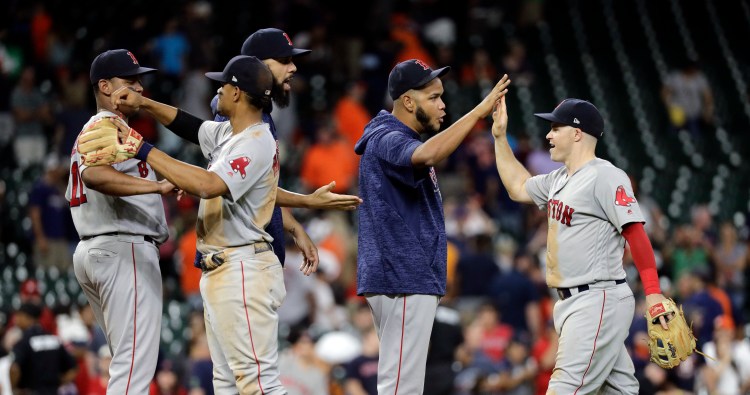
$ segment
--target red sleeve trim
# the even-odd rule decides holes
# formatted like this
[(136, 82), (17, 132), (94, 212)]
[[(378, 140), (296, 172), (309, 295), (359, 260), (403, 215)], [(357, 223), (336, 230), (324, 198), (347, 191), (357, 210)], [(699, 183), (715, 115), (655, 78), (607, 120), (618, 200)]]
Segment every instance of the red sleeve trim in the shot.
[(627, 224), (623, 229), (622, 235), (628, 242), (635, 265), (639, 273), (644, 289), (646, 295), (661, 293), (653, 248), (641, 222)]

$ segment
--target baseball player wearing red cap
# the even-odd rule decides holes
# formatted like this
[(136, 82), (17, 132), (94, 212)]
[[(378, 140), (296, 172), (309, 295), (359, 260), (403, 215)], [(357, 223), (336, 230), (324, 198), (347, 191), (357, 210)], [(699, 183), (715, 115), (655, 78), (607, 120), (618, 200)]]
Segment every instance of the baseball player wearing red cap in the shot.
[[(163, 296), (158, 246), (168, 238), (168, 232), (161, 195), (172, 192), (175, 186), (166, 180), (158, 181), (152, 168), (144, 161), (132, 159), (109, 166), (88, 166), (84, 164), (80, 153), (74, 148), (71, 155), (69, 180), (66, 193), (75, 227), (81, 238), (73, 257), (75, 275), (94, 312), (97, 321), (104, 331), (112, 356), (108, 394), (147, 394), (156, 367), (160, 338)], [(95, 91), (97, 112), (83, 128), (105, 117), (122, 117), (123, 122), (137, 111), (131, 108), (114, 109), (110, 101), (110, 95), (119, 88), (143, 92), (140, 76), (156, 70), (140, 66), (135, 56), (129, 50), (117, 49), (100, 53), (92, 63), (89, 76)]]
[(273, 76), (268, 67), (255, 57), (238, 55), (229, 61), (223, 71), (206, 73), (207, 78), (220, 82), (218, 111), (230, 119), (224, 122), (203, 121), (179, 109), (145, 98), (138, 92), (122, 89), (112, 94), (112, 101), (118, 107), (143, 108), (157, 120), (177, 133), (196, 139), (209, 163), (207, 170), (174, 159), (143, 141), (135, 158), (147, 161), (154, 169), (187, 193), (201, 197), (197, 223), (197, 248), (202, 255), (200, 288), (203, 299), (207, 338), (213, 364), (214, 388), (216, 394), (285, 394), (278, 372), (278, 316), (276, 312), (286, 294), (281, 265), (270, 244), (273, 238), (264, 230), (270, 221), (275, 202), (279, 172), (278, 151), (268, 125), (262, 121), (262, 109), (270, 107)]
[[(632, 360), (624, 344), (634, 314), (635, 302), (633, 293), (626, 282), (622, 261), (626, 240), (629, 245), (645, 291), (648, 306), (660, 305), (665, 299), (660, 290), (652, 247), (643, 227), (644, 220), (627, 174), (609, 162), (595, 157), (596, 142), (604, 135), (604, 121), (597, 108), (589, 102), (577, 99), (565, 99), (550, 113), (534, 114), (552, 123), (546, 138), (549, 142), (551, 159), (565, 165), (552, 173), (532, 176), (514, 156), (506, 137), (508, 118), (504, 97), (497, 106), (493, 116), (492, 133), (495, 139), (496, 164), (503, 183), (513, 200), (537, 205), (541, 209), (547, 209), (548, 229), (546, 264), (546, 282), (549, 287), (556, 289), (559, 299), (555, 304), (553, 314), (555, 328), (559, 336), (559, 346), (553, 375), (548, 388), (548, 394), (582, 394), (605, 393), (638, 394), (639, 388)], [(662, 315), (660, 324), (666, 328), (666, 320)]]
[[(379, 394), (423, 394), (427, 355), (431, 332), (440, 298), (446, 292), (447, 246), (441, 196), (434, 166), (452, 154), (479, 120), (490, 114), (495, 103), (507, 92), (508, 79), (505, 75), (475, 108), (442, 132), (438, 133), (446, 113), (442, 99), (443, 85), (440, 77), (449, 71), (448, 66), (435, 70), (421, 60), (413, 59), (398, 64), (391, 71), (388, 82), (390, 96), (394, 101), (393, 112), (382, 111), (368, 123), (362, 136), (355, 146), (355, 152), (362, 156), (359, 171), (359, 188), (363, 201), (359, 214), (357, 278), (357, 293), (365, 297), (372, 313), (380, 342), (377, 385)], [(436, 134), (422, 144), (419, 133)]]

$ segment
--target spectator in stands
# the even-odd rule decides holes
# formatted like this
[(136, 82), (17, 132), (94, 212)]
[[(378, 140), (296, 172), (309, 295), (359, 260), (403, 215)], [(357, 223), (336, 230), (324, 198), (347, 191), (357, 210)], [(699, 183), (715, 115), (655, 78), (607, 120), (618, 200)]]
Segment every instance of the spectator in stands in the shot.
[(490, 290), (490, 284), (488, 280), (494, 278), (500, 271), (498, 266), (494, 259), (494, 253), (492, 236), (487, 233), (480, 233), (468, 238), (468, 243), (467, 250), (458, 260), (456, 271), (456, 292), (461, 301), (460, 304), (467, 307), (472, 306), (477, 307), (479, 303), (473, 304), (472, 300), (480, 301), (487, 296)]
[(156, 371), (154, 379), (151, 384), (149, 395), (188, 395), (188, 391), (182, 380), (182, 371), (181, 367), (177, 362), (170, 359), (163, 359), (159, 364)]
[(109, 368), (112, 357), (108, 346), (105, 344), (100, 346), (98, 351), (95, 355), (95, 366), (88, 385), (88, 392), (87, 392), (80, 395), (106, 395), (109, 378)]
[(678, 69), (671, 72), (664, 82), (662, 89), (662, 99), (667, 109), (673, 132), (685, 129), (689, 131), (694, 139), (700, 139), (706, 124), (713, 124), (714, 110), (714, 101), (711, 87), (697, 60), (689, 59), (683, 62)]
[(289, 395), (328, 395), (329, 384), (328, 379), (328, 368), (325, 363), (318, 358), (315, 353), (315, 342), (307, 331), (301, 327), (291, 329), (287, 340), (291, 343), (290, 347), (280, 353), (279, 362), (280, 380)]
[(534, 80), (534, 74), (528, 61), (527, 56), (526, 48), (523, 42), (516, 38), (512, 38), (507, 41), (507, 50), (502, 59), (502, 65), (505, 73), (514, 76), (513, 81), (520, 86), (528, 86), (532, 84)]
[(663, 251), (664, 257), (668, 262), (671, 267), (671, 277), (673, 281), (678, 282), (687, 273), (695, 269), (703, 270), (705, 271), (709, 270), (708, 255), (708, 248), (709, 244), (703, 238), (701, 232), (693, 226), (687, 225), (681, 225), (674, 232), (672, 239)]
[(361, 136), (366, 125), (372, 117), (365, 105), (364, 100), (367, 94), (367, 85), (362, 81), (355, 81), (347, 84), (344, 94), (336, 103), (333, 110), (333, 114), (336, 125), (340, 135), (344, 136), (350, 148), (352, 149)]
[[(647, 194), (640, 188), (638, 180), (631, 175), (629, 175), (635, 196), (641, 209), (645, 221), (644, 228), (656, 251), (660, 250), (665, 244), (668, 238), (668, 226), (669, 222), (658, 203), (652, 197)], [(661, 257), (657, 255), (657, 267), (660, 263), (658, 261)]]
[(456, 373), (454, 366), (456, 362), (456, 355), (458, 349), (464, 341), (463, 330), (461, 323), (460, 311), (441, 304), (438, 308), (432, 329), (426, 367), (424, 394), (437, 395), (452, 395)]
[(43, 175), (34, 185), (29, 195), (29, 217), (31, 221), (34, 241), (33, 248), (33, 265), (38, 268), (47, 268), (56, 267), (64, 272), (72, 266), (72, 256), (69, 251), (69, 237), (66, 233), (70, 220), (70, 211), (64, 195), (65, 181), (68, 176), (68, 168), (55, 154), (51, 154), (45, 161), (45, 170)]
[(514, 259), (512, 267), (508, 270), (500, 272), (489, 281), (488, 294), (490, 299), (503, 314), (503, 321), (512, 326), (514, 332), (518, 338), (528, 342), (535, 340), (539, 337), (542, 327), (542, 319), (539, 302), (540, 298), (537, 288), (530, 278), (530, 272), (535, 263), (534, 258), (527, 254), (518, 254)]
[(489, 388), (502, 390), (504, 395), (533, 395), (534, 389), (535, 377), (538, 371), (538, 367), (533, 357), (530, 356), (530, 352), (528, 344), (522, 337), (514, 336), (509, 345), (504, 359), (501, 365), (501, 370), (494, 384)]
[(76, 361), (65, 349), (57, 336), (43, 330), (39, 323), (42, 312), (40, 306), (32, 303), (23, 303), (16, 314), (17, 325), (23, 332), (23, 337), (13, 348), (13, 362), (10, 369), (10, 375), (12, 386), (22, 391), (29, 391), (36, 395), (57, 395), (59, 386), (72, 382), (76, 374)]
[(154, 59), (158, 62), (161, 75), (159, 79), (158, 88), (153, 91), (155, 100), (168, 103), (175, 102), (178, 97), (175, 94), (180, 86), (180, 82), (187, 69), (187, 60), (190, 50), (190, 44), (181, 29), (178, 17), (171, 17), (164, 22), (162, 33), (153, 39), (152, 48)]
[(704, 344), (712, 339), (714, 328), (716, 318), (722, 315), (724, 311), (721, 305), (710, 293), (707, 288), (707, 280), (710, 273), (700, 270), (693, 270), (683, 275), (678, 284), (680, 294), (685, 315), (687, 322), (691, 322), (694, 333), (697, 339), (697, 345), (700, 350)]
[(538, 372), (535, 378), (536, 388), (535, 395), (545, 395), (547, 390), (548, 384), (553, 372), (558, 345), (558, 336), (554, 326), (553, 320), (549, 319), (545, 324), (539, 337), (533, 344), (531, 350), (531, 355), (534, 359), (538, 368)]
[(339, 135), (334, 126), (329, 122), (325, 122), (318, 126), (316, 133), (316, 141), (308, 148), (303, 157), (300, 169), (300, 177), (302, 182), (307, 190), (313, 191), (319, 187), (328, 184), (332, 180), (337, 183), (332, 190), (335, 193), (347, 193), (355, 186), (358, 168), (358, 157), (353, 150), (353, 145)]
[[(57, 334), (57, 327), (55, 313), (45, 304), (44, 304), (37, 279), (30, 278), (23, 281), (19, 288), (19, 296), (21, 304), (31, 303), (40, 307), (42, 311), (39, 321), (42, 328), (47, 332), (53, 334)], [(13, 314), (9, 322), (9, 326), (17, 325), (15, 320), (16, 314)]]
[(738, 238), (737, 229), (732, 222), (727, 221), (721, 224), (718, 243), (711, 253), (717, 275), (717, 285), (725, 290), (728, 294), (732, 302), (733, 307), (736, 309), (744, 305), (744, 297), (746, 281), (744, 274), (746, 263), (749, 257), (747, 245), (739, 242)]
[[(362, 344), (362, 354), (345, 365), (346, 373), (344, 381), (344, 389), (347, 395), (378, 395), (377, 388), (377, 378), (379, 345), (379, 341), (374, 326), (370, 326), (363, 335)], [(426, 392), (431, 394), (433, 392)]]
[(709, 394), (734, 395), (746, 394), (750, 392), (750, 343), (741, 331), (736, 331), (734, 324), (724, 316), (718, 316), (716, 320), (713, 339), (704, 345), (703, 352), (715, 359), (706, 358), (706, 364), (701, 370), (702, 380), (698, 381), (703, 384), (699, 390), (705, 391)]
[(14, 118), (15, 126), (14, 151), (18, 167), (24, 169), (31, 165), (41, 165), (47, 156), (48, 137), (46, 127), (52, 124), (53, 120), (51, 109), (47, 99), (36, 85), (35, 69), (31, 66), (27, 66), (23, 70), (16, 86), (11, 93), (11, 108)]

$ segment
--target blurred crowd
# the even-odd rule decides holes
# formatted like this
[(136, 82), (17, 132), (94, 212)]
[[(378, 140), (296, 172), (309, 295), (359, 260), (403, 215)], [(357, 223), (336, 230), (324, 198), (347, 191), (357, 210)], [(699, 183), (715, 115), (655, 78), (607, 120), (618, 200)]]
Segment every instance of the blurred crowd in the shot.
[[(235, 15), (248, 18), (245, 24), (226, 19), (231, 10), (208, 1), (167, 1), (171, 9), (165, 16), (122, 5), (123, 12), (103, 11), (102, 17), (118, 15), (114, 28), (93, 11), (69, 10), (64, 2), (9, 2), (0, 30), (0, 239), (5, 250), (0, 269), (24, 267), (17, 298), (1, 301), (0, 395), (9, 394), (10, 354), (27, 350), (29, 333), (40, 330), (61, 340), (61, 350), (74, 362), (39, 368), (38, 355), (26, 355), (21, 377), (62, 378), (64, 394), (105, 394), (110, 351), (88, 305), (75, 299), (49, 302), (36, 272), (71, 272), (73, 250), (78, 240), (64, 195), (72, 143), (94, 110), (87, 69), (97, 52), (124, 47), (134, 52), (142, 65), (160, 69), (144, 79), (146, 95), (182, 108), (204, 119), (212, 118), (209, 103), (216, 87), (202, 75), (236, 54), (247, 34), (261, 27), (285, 28), (298, 48), (311, 48), (311, 55), (299, 58), (290, 107), (273, 110), (281, 147), (283, 188), (303, 194), (336, 180), (335, 192), (357, 194), (358, 159), (352, 148), (371, 116), (390, 105), (386, 94), (388, 70), (399, 61), (417, 57), (436, 67), (453, 66), (444, 80), (449, 123), (477, 103), (503, 73), (509, 73), (515, 84), (534, 85), (536, 67), (525, 58), (524, 29), (542, 17), (543, 1), (465, 2), (422, 0), (398, 6), (393, 2), (365, 1), (335, 9), (326, 2), (290, 1), (272, 5), (240, 6)], [(544, 285), (547, 213), (510, 201), (496, 170), (489, 124), (481, 122), (454, 155), (437, 167), (444, 204), (448, 245), (448, 294), (443, 298), (434, 324), (425, 385), (425, 394), (544, 394), (554, 365), (557, 343), (551, 312), (557, 296)], [(694, 205), (688, 223), (671, 222), (654, 199), (637, 191), (638, 179), (632, 179), (654, 249), (664, 294), (681, 303), (698, 339), (698, 348), (711, 358), (695, 355), (674, 370), (666, 371), (649, 362), (643, 295), (638, 273), (626, 249), (624, 264), (638, 303), (627, 345), (635, 364), (642, 394), (696, 393), (737, 394), (750, 392), (750, 341), (748, 337), (748, 230), (743, 225), (714, 218), (706, 205)], [(320, 250), (320, 268), (309, 278), (297, 271), (303, 258), (293, 242), (288, 243), (285, 271), (286, 299), (280, 309), (281, 377), (290, 394), (376, 395), (378, 341), (368, 307), (356, 293), (356, 212), (316, 212), (300, 209), (295, 212)], [(162, 350), (151, 394), (213, 394), (199, 287), (200, 270), (193, 267), (197, 199), (164, 198), (171, 238), (159, 247), (166, 299), (187, 307), (186, 329), (161, 343), (181, 342), (181, 353)], [(149, 141), (172, 156), (200, 166), (206, 165), (198, 149), (184, 143), (144, 114), (129, 123)], [(510, 132), (515, 153), (533, 174), (547, 173), (561, 165), (550, 160), (544, 143), (526, 135), (517, 124)], [(27, 176), (28, 191), (5, 189), (12, 174)], [(692, 124), (698, 113), (676, 123)], [(518, 110), (510, 109), (511, 125)], [(19, 199), (5, 199), (12, 191)]]

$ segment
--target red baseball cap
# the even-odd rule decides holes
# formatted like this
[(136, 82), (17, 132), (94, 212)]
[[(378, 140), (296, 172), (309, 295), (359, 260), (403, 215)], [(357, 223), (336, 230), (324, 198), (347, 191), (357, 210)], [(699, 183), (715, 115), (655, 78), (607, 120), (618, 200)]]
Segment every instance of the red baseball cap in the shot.
[(20, 289), (20, 296), (26, 298), (34, 296), (42, 296), (39, 289), (38, 282), (34, 279), (27, 279), (21, 284)]

